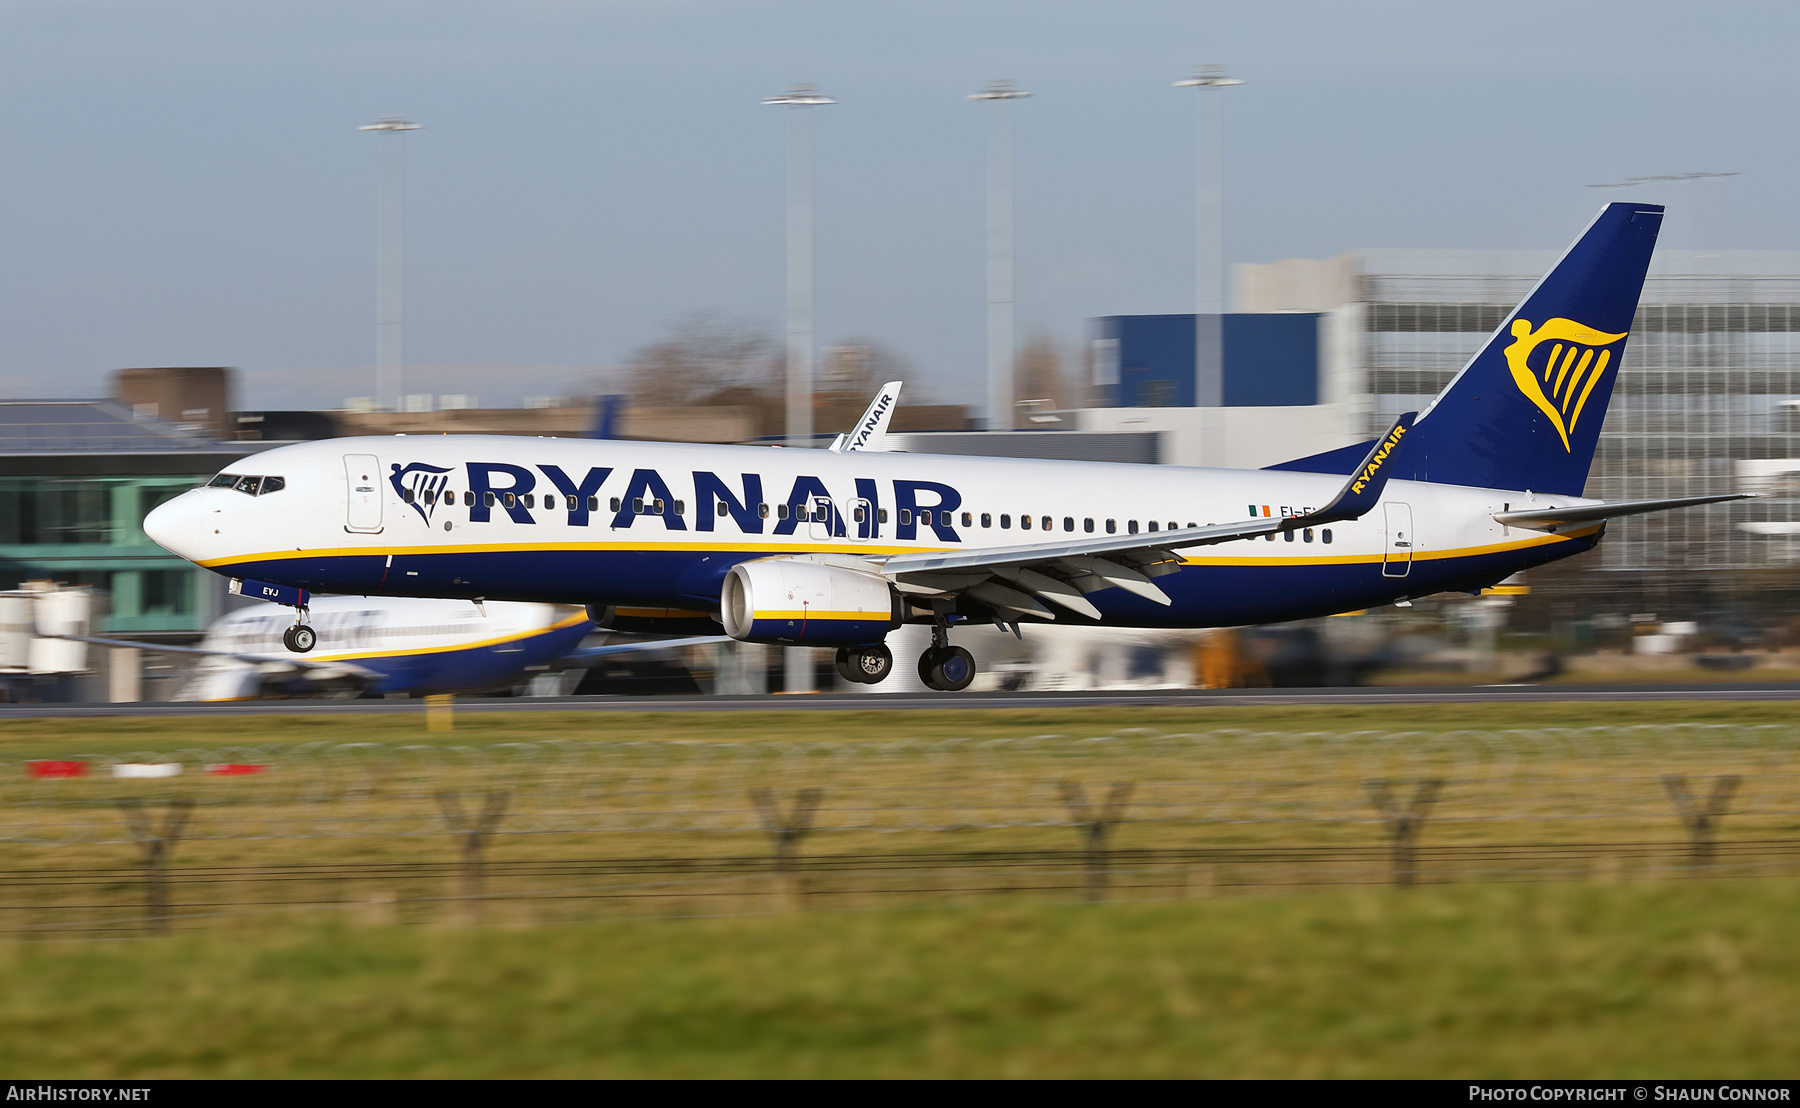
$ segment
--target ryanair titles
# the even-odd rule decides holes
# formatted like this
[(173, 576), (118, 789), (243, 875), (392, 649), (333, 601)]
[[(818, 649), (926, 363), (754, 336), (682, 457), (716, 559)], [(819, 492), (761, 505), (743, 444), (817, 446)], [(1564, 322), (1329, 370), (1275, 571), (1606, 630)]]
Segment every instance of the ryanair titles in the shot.
[(793, 535), (804, 525), (811, 537), (917, 540), (923, 531), (941, 543), (961, 543), (954, 520), (963, 498), (955, 487), (936, 481), (893, 480), (889, 483), (892, 514), (875, 479), (855, 478), (855, 495), (847, 500), (833, 495), (819, 476), (798, 475), (778, 501), (766, 499), (763, 475), (752, 472), (723, 477), (707, 470), (691, 471), (692, 504), (657, 470), (592, 467), (578, 477), (551, 463), (528, 466), (497, 462), (467, 462), (457, 469), (414, 462), (390, 464), (389, 482), (399, 497), (429, 525), (437, 511), (455, 505), (464, 508), (471, 524), (505, 520), (531, 526), (555, 513), (571, 526), (588, 527), (599, 517), (613, 529), (629, 529), (640, 522), (672, 531), (713, 532), (727, 523), (743, 534)]
[(1391, 431), (1387, 439), (1376, 448), (1350, 486), (1352, 493), (1360, 494), (1388, 459), (1408, 429), (1404, 424), (1397, 424)]

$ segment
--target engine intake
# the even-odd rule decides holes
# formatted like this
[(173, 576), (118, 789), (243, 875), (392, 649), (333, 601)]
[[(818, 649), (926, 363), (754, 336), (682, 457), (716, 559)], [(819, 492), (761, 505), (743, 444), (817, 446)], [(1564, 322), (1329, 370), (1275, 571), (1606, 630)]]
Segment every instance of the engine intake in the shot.
[(904, 610), (897, 594), (880, 576), (834, 566), (784, 559), (766, 559), (735, 565), (722, 584), (722, 616), (726, 632), (737, 640), (760, 643), (789, 643), (828, 646), (856, 646), (879, 642), (901, 622)]

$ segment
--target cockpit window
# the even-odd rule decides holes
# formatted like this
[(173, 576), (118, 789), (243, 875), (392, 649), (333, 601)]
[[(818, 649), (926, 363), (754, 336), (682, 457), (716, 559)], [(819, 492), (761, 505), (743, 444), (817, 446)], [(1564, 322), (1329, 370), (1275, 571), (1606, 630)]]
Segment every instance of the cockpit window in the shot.
[(285, 488), (285, 478), (278, 476), (240, 475), (221, 473), (208, 482), (208, 487), (231, 488), (251, 496), (264, 495), (280, 491)]

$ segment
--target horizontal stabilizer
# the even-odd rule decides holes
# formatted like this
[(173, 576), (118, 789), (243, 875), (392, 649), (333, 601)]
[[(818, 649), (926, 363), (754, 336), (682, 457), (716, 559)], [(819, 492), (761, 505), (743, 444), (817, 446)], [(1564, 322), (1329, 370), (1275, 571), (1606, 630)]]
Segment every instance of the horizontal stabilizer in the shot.
[(1593, 503), (1496, 513), (1492, 517), (1503, 525), (1531, 529), (1544, 529), (1571, 524), (1591, 522), (1612, 518), (1749, 498), (1753, 494), (1735, 493), (1681, 498)]

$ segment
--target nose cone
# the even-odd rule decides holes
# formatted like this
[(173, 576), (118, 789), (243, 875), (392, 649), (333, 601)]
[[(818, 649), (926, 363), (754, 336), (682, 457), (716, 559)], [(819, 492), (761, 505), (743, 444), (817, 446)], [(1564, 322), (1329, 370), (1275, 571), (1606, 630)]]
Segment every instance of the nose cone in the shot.
[(201, 522), (195, 501), (195, 492), (189, 491), (155, 508), (146, 516), (143, 525), (144, 531), (153, 541), (180, 556), (194, 561), (201, 536), (199, 530)]

